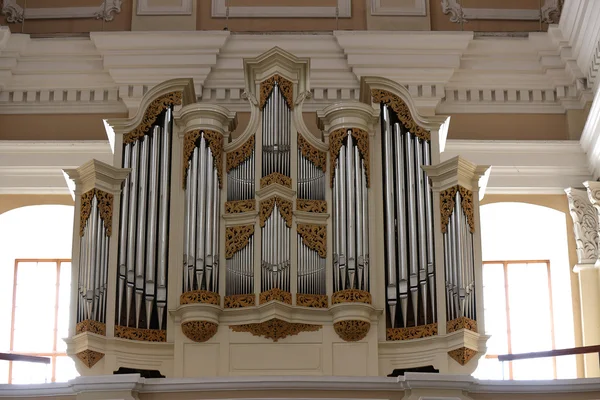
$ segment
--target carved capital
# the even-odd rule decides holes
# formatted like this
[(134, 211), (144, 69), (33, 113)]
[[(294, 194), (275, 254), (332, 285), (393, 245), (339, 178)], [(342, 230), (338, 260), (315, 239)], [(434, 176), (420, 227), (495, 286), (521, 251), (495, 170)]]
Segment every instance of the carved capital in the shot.
[(570, 188), (565, 190), (568, 199), (570, 215), (573, 221), (578, 263), (593, 263), (598, 259), (599, 253), (600, 239), (598, 231), (598, 213), (590, 199), (596, 196), (600, 193), (600, 189), (596, 190), (586, 190)]
[(365, 321), (359, 320), (347, 320), (334, 323), (334, 329), (338, 336), (345, 341), (350, 342), (355, 342), (364, 339), (367, 335), (370, 329), (370, 323)]
[(218, 329), (218, 325), (216, 323), (204, 321), (189, 321), (182, 324), (181, 327), (182, 331), (186, 337), (195, 342), (203, 343), (207, 341), (215, 335)]

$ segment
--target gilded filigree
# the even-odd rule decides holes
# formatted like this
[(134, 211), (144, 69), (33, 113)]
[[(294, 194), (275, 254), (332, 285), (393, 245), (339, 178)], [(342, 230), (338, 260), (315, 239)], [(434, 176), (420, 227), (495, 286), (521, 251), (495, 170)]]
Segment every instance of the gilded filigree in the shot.
[(298, 306), (312, 308), (328, 308), (328, 299), (327, 295), (306, 294), (296, 293), (296, 305)]
[(222, 177), (223, 173), (222, 168), (223, 142), (223, 135), (215, 131), (203, 130), (195, 130), (186, 133), (184, 137), (183, 162), (183, 167), (182, 181), (183, 189), (186, 189), (186, 182), (188, 171), (188, 164), (192, 156), (194, 149), (199, 146), (199, 140), (204, 132), (204, 137), (211, 151), (213, 158), (213, 165), (217, 172), (219, 183), (219, 187), (222, 188)]
[(303, 156), (324, 172), (326, 172), (327, 158), (327, 153), (319, 150), (313, 146), (298, 132), (298, 148)]
[(272, 184), (279, 184), (285, 187), (291, 188), (292, 184), (291, 178), (284, 175), (280, 173), (274, 172), (260, 179), (260, 184), (261, 188), (267, 187)]
[(104, 357), (104, 354), (102, 353), (91, 350), (85, 350), (76, 354), (77, 358), (79, 358), (83, 363), (85, 365), (89, 368), (91, 368), (99, 361)]
[(161, 112), (169, 106), (182, 104), (182, 92), (172, 92), (163, 95), (156, 99), (148, 106), (140, 123), (134, 130), (124, 135), (123, 140), (124, 144), (132, 143), (141, 138), (148, 132), (157, 119)]
[(391, 341), (396, 341), (409, 340), (423, 338), (438, 335), (438, 323), (433, 323), (431, 324), (411, 327), (401, 328), (388, 328), (386, 332), (386, 340)]
[(315, 213), (327, 213), (327, 201), (323, 200), (298, 199), (297, 199), (296, 202), (296, 210), (301, 211)]
[(114, 196), (111, 194), (98, 189), (92, 189), (81, 195), (80, 220), (80, 236), (83, 236), (85, 226), (91, 214), (92, 208), (92, 203), (94, 196), (97, 198), (97, 206), (99, 210), (100, 217), (104, 224), (106, 236), (110, 237), (112, 233), (112, 224), (113, 202)]
[(249, 199), (247, 200), (226, 201), (225, 206), (225, 213), (229, 214), (236, 213), (250, 212), (256, 210), (256, 199)]
[(220, 305), (220, 298), (219, 294), (210, 291), (202, 290), (191, 291), (185, 292), (180, 295), (180, 305), (189, 304), (193, 304), (198, 303), (207, 304)]
[(166, 330), (133, 328), (129, 327), (116, 325), (115, 328), (114, 334), (116, 338), (119, 338), (131, 340), (153, 342), (166, 342)]
[(476, 351), (466, 347), (462, 347), (448, 352), (448, 355), (461, 365), (466, 365), (477, 353)]
[(251, 307), (255, 306), (255, 294), (241, 294), (239, 295), (232, 295), (224, 297), (224, 304), (225, 308), (240, 308)]
[(242, 145), (236, 149), (232, 151), (227, 153), (226, 158), (226, 172), (229, 173), (233, 169), (237, 167), (241, 164), (248, 158), (251, 156), (254, 150), (255, 140), (255, 136), (253, 135)]
[(370, 163), (369, 144), (368, 133), (362, 129), (356, 128), (340, 128), (330, 133), (329, 139), (330, 157), (330, 187), (333, 187), (335, 175), (335, 171), (337, 164), (340, 150), (346, 137), (348, 136), (348, 130), (356, 142), (357, 146), (361, 155), (365, 172), (366, 186), (370, 188)]
[(76, 328), (76, 335), (84, 332), (88, 332), (104, 336), (106, 336), (106, 326), (104, 323), (97, 321), (88, 319), (77, 323)]
[(359, 320), (345, 320), (334, 323), (334, 329), (338, 336), (345, 341), (350, 342), (355, 342), (364, 339), (367, 335), (370, 329), (370, 323), (365, 321)]
[(418, 125), (412, 116), (406, 103), (397, 96), (385, 90), (377, 89), (372, 89), (371, 92), (374, 103), (382, 103), (387, 105), (394, 110), (398, 118), (407, 130), (417, 137), (426, 140), (430, 140), (431, 136), (430, 132)]
[(332, 298), (332, 304), (349, 303), (361, 303), (372, 304), (372, 298), (370, 293), (366, 291), (355, 289), (348, 289), (333, 293)]
[(293, 88), (293, 83), (290, 81), (277, 74), (276, 74), (260, 83), (260, 109), (263, 109), (276, 83), (276, 81), (282, 94), (285, 99), (289, 109), (292, 110), (294, 109)]
[(471, 319), (466, 317), (459, 317), (459, 318), (447, 321), (447, 333), (455, 332), (459, 330), (464, 329), (470, 330), (477, 333), (477, 321)]
[(461, 206), (463, 211), (467, 218), (467, 221), (469, 225), (471, 234), (475, 232), (474, 213), (473, 199), (473, 195), (472, 191), (465, 188), (461, 186), (457, 186), (460, 193), (461, 199)]
[(302, 332), (315, 332), (321, 329), (322, 325), (317, 325), (297, 323), (292, 323), (275, 318), (264, 322), (239, 325), (231, 325), (230, 329), (235, 332), (245, 332), (250, 333), (255, 336), (260, 336), (271, 339), (275, 342), (286, 337), (296, 335)]
[(302, 243), (312, 250), (316, 251), (321, 258), (326, 258), (327, 252), (327, 248), (326, 237), (327, 227), (326, 225), (308, 224), (297, 224), (297, 230), (298, 234), (302, 237)]
[(267, 303), (271, 301), (279, 301), (286, 304), (292, 304), (292, 297), (290, 292), (284, 291), (278, 288), (272, 288), (272, 289), (260, 293), (259, 298), (259, 304), (263, 304)]
[(455, 202), (455, 198), (457, 190), (457, 185), (444, 190), (440, 192), (440, 202), (441, 224), (441, 229), (443, 233), (447, 233), (447, 227), (451, 216), (454, 210)]
[(182, 331), (186, 337), (195, 342), (203, 343), (207, 341), (215, 335), (218, 329), (218, 325), (216, 323), (205, 321), (187, 321), (189, 322), (182, 323), (181, 326)]
[(260, 202), (259, 219), (260, 226), (264, 227), (267, 220), (270, 216), (276, 204), (280, 214), (286, 222), (287, 227), (291, 227), (292, 223), (292, 202), (284, 199), (278, 196), (274, 196)]
[(254, 225), (245, 225), (241, 226), (234, 226), (226, 228), (226, 240), (225, 244), (226, 250), (226, 259), (232, 258), (235, 253), (244, 248), (249, 244), (249, 239), (254, 233)]

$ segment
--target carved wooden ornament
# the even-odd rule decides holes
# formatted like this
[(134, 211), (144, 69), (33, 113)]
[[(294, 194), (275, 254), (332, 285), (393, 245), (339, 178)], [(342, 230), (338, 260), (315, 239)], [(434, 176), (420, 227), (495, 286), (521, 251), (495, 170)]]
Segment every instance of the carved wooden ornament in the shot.
[(328, 308), (328, 299), (327, 295), (306, 294), (296, 293), (296, 305), (301, 307), (316, 308)]
[(172, 105), (182, 105), (182, 92), (170, 92), (159, 97), (153, 101), (147, 108), (140, 124), (132, 131), (124, 135), (123, 140), (124, 144), (132, 143), (141, 138), (148, 132), (163, 110)]
[(277, 205), (279, 212), (281, 216), (286, 222), (287, 227), (291, 227), (292, 223), (292, 205), (291, 201), (286, 200), (278, 196), (274, 196), (260, 202), (259, 221), (261, 228), (264, 227), (266, 222), (272, 213), (274, 209), (275, 205)]
[(267, 291), (261, 292), (259, 296), (259, 304), (263, 304), (267, 303), (271, 301), (279, 301), (286, 304), (292, 304), (292, 297), (290, 292), (284, 291), (278, 288), (274, 288)]
[(355, 342), (364, 339), (367, 335), (370, 329), (370, 323), (365, 321), (359, 320), (347, 320), (334, 323), (334, 329), (338, 336), (345, 341), (350, 342)]
[(218, 329), (218, 325), (216, 323), (205, 321), (189, 321), (182, 324), (181, 327), (182, 331), (186, 337), (195, 342), (203, 343), (207, 341), (215, 335)]
[(230, 329), (235, 332), (248, 332), (255, 336), (261, 336), (276, 342), (289, 336), (297, 335), (301, 332), (314, 332), (319, 330), (323, 327), (321, 325), (317, 325), (297, 323), (292, 323), (275, 318), (261, 323), (257, 323), (240, 325), (231, 325)]
[(448, 355), (461, 365), (466, 365), (472, 358), (476, 356), (477, 352), (469, 348), (463, 347), (456, 349), (448, 352)]
[(332, 296), (332, 304), (349, 303), (359, 303), (372, 304), (372, 298), (370, 293), (366, 291), (355, 289), (349, 289), (335, 292)]
[(365, 172), (366, 186), (370, 188), (370, 162), (369, 143), (368, 132), (358, 128), (342, 128), (331, 132), (329, 137), (330, 149), (330, 187), (333, 187), (335, 175), (335, 169), (337, 165), (340, 150), (349, 130), (352, 136), (355, 141), (361, 155)]
[(443, 233), (447, 233), (447, 227), (451, 216), (454, 210), (455, 202), (455, 197), (457, 190), (457, 186), (453, 186), (440, 192), (440, 202), (441, 224), (441, 229)]
[(447, 321), (447, 332), (449, 333), (458, 331), (462, 329), (467, 329), (477, 333), (477, 321), (466, 317), (460, 317), (453, 320)]
[(277, 184), (281, 185), (285, 187), (291, 188), (292, 184), (291, 178), (284, 175), (280, 173), (275, 172), (261, 178), (260, 183), (261, 188), (267, 187), (272, 184)]
[(377, 89), (372, 89), (371, 92), (374, 103), (382, 103), (388, 105), (396, 113), (398, 118), (407, 130), (417, 137), (426, 140), (430, 140), (431, 136), (430, 132), (418, 125), (412, 116), (408, 107), (404, 101), (392, 93), (385, 90)]
[(204, 130), (193, 130), (185, 134), (184, 141), (182, 169), (183, 169), (182, 180), (183, 189), (186, 189), (186, 182), (188, 171), (188, 163), (192, 156), (194, 149), (199, 146), (202, 133), (204, 133), (204, 137), (211, 151), (213, 158), (213, 167), (217, 170), (217, 174), (219, 182), (219, 188), (222, 188), (222, 179), (223, 171), (222, 162), (224, 141), (223, 140), (223, 135), (216, 131)]
[(226, 172), (230, 173), (229, 172), (233, 169), (237, 167), (247, 159), (251, 156), (254, 150), (255, 140), (255, 136), (253, 135), (242, 145), (238, 148), (232, 151), (227, 153), (226, 160)]
[(77, 358), (79, 358), (83, 363), (85, 365), (89, 368), (91, 368), (99, 361), (104, 357), (104, 354), (102, 353), (91, 350), (85, 350), (76, 354)]
[(166, 342), (166, 330), (152, 329), (131, 328), (129, 327), (116, 325), (115, 328), (114, 334), (116, 338), (121, 338), (131, 340), (153, 342)]
[(260, 109), (263, 109), (276, 83), (276, 81), (282, 94), (286, 101), (287, 106), (290, 110), (294, 110), (293, 91), (293, 84), (292, 82), (277, 74), (276, 74), (268, 78), (260, 84)]
[(112, 233), (112, 224), (113, 202), (114, 196), (111, 194), (98, 189), (92, 189), (81, 195), (80, 218), (80, 236), (83, 236), (85, 226), (91, 214), (92, 208), (92, 203), (94, 196), (97, 198), (98, 206), (97, 206), (100, 212), (100, 217), (104, 224), (106, 236), (110, 237)]
[(224, 297), (224, 304), (225, 308), (240, 308), (251, 307), (255, 306), (255, 294), (241, 294), (239, 295), (232, 295)]
[(417, 339), (427, 337), (433, 336), (437, 335), (438, 331), (438, 326), (436, 322), (431, 324), (412, 327), (400, 328), (388, 328), (386, 331), (386, 340), (391, 341), (397, 341)]
[(76, 328), (76, 335), (84, 332), (88, 332), (104, 336), (106, 336), (106, 326), (104, 323), (97, 321), (88, 319), (77, 323)]
[(298, 132), (297, 136), (298, 148), (301, 152), (302, 155), (317, 167), (320, 168), (324, 172), (326, 172), (327, 158), (326, 152), (319, 150), (313, 146)]
[(298, 199), (297, 199), (296, 202), (296, 210), (301, 211), (315, 213), (327, 213), (327, 201), (323, 200)]
[(225, 244), (226, 250), (226, 259), (232, 258), (235, 253), (246, 247), (249, 243), (249, 239), (254, 233), (254, 225), (246, 225), (242, 226), (235, 226), (226, 228), (226, 240)]
[(247, 200), (226, 201), (225, 206), (225, 213), (230, 214), (247, 212), (256, 211), (256, 199), (249, 199)]
[(307, 224), (297, 224), (297, 232), (301, 237), (304, 244), (309, 248), (317, 252), (321, 258), (326, 258), (327, 252), (326, 239), (327, 225)]
[(220, 305), (220, 294), (204, 290), (197, 290), (195, 291), (190, 291), (182, 293), (180, 297), (180, 305), (189, 304), (199, 304), (197, 303), (205, 304)]

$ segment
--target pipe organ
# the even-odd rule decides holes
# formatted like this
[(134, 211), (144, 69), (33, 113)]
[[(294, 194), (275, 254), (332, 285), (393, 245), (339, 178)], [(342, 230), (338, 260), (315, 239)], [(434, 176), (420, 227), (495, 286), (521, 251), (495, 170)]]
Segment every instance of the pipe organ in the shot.
[(146, 92), (136, 116), (106, 121), (114, 148), (113, 166), (94, 160), (77, 169), (65, 171), (75, 181), (76, 217), (73, 252), (73, 317), (66, 351), (79, 360), (78, 367), (82, 374), (111, 373), (119, 368), (155, 369), (172, 377), (239, 374), (303, 373), (329, 375), (390, 374), (393, 369), (432, 366), (444, 372), (464, 373), (475, 368), (471, 362), (485, 347), (482, 322), (480, 241), (478, 230), (479, 179), (487, 169), (458, 158), (439, 163), (440, 133), (447, 124), (446, 118), (419, 116), (405, 87), (383, 78), (364, 77), (361, 84), (361, 100), (328, 105), (317, 112), (318, 132), (305, 126), (304, 101), (310, 97), (310, 61), (275, 48), (244, 63), (245, 89), (241, 96), (251, 113), (248, 125), (237, 130), (236, 114), (218, 104), (198, 100), (191, 79), (175, 79), (160, 84)]

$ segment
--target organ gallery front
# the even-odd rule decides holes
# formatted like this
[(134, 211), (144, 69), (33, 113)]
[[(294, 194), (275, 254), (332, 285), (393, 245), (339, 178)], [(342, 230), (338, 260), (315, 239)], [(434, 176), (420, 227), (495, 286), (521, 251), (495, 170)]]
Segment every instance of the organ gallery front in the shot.
[(220, 105), (197, 98), (192, 80), (184, 77), (160, 83), (147, 91), (136, 115), (128, 119), (110, 119), (105, 122), (114, 155), (112, 166), (95, 160), (65, 173), (75, 182), (76, 212), (73, 242), (72, 304), (68, 354), (75, 358), (81, 375), (104, 375), (125, 368), (155, 370), (168, 377), (248, 375), (389, 375), (395, 370), (430, 366), (444, 373), (470, 374), (485, 351), (483, 317), (479, 215), (480, 182), (488, 170), (459, 157), (440, 163), (440, 155), (449, 121), (443, 116), (419, 116), (407, 88), (381, 77), (362, 77), (360, 99), (331, 104), (316, 113), (318, 130), (306, 126), (302, 104), (310, 94), (310, 61), (276, 48), (244, 61), (245, 98), (251, 111), (248, 125), (239, 128), (237, 114)]

